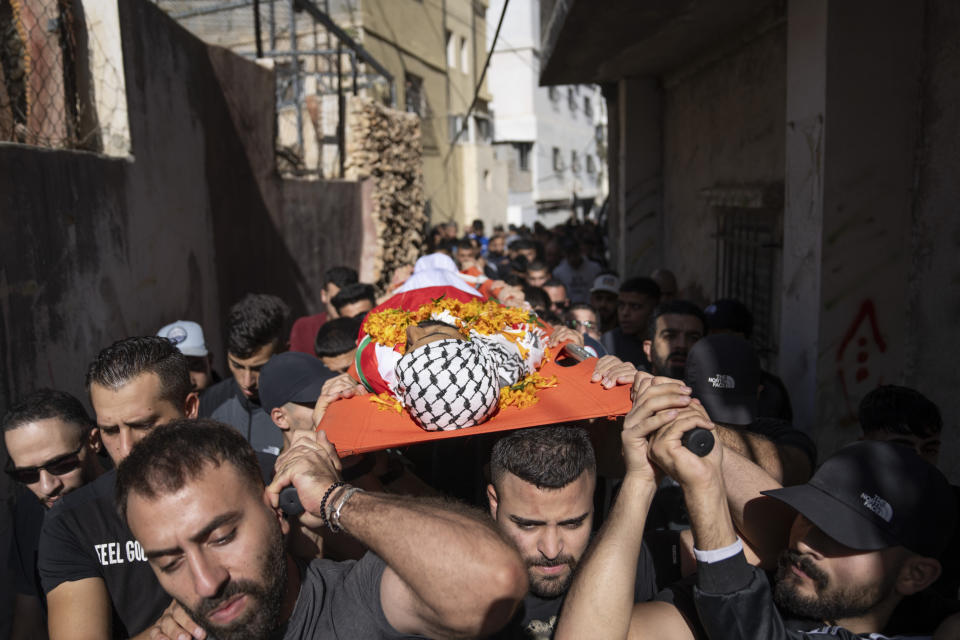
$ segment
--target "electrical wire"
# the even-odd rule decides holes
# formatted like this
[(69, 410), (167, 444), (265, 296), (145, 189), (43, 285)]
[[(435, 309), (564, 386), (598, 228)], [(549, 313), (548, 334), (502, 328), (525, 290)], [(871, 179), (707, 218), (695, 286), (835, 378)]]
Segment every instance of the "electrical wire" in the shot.
[(494, 36), (486, 60), (475, 89), (473, 99), (463, 119), (461, 126), (451, 141), (447, 154), (446, 162), (453, 150), (457, 142), (469, 125), (469, 119), (479, 100), (479, 95), (496, 46), (510, 0), (505, 0)]

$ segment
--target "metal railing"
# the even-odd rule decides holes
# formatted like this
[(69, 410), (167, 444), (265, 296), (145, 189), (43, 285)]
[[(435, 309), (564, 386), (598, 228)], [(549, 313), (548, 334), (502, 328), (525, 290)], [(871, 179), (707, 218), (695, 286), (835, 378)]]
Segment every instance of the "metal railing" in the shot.
[(276, 75), (276, 101), (278, 166), (283, 173), (305, 176), (344, 176), (346, 96), (362, 94), (377, 98), (394, 107), (396, 97), (394, 77), (351, 34), (358, 26), (357, 0), (324, 0), (322, 9), (312, 0), (155, 0), (157, 5), (201, 39), (230, 49), (241, 55), (272, 61)]

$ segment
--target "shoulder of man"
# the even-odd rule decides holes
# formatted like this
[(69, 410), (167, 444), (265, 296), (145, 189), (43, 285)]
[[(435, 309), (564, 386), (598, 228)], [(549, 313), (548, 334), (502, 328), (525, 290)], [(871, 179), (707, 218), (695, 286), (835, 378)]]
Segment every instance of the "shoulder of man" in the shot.
[(337, 562), (325, 559), (316, 559), (302, 569), (301, 592), (295, 609), (288, 623), (284, 638), (319, 637), (339, 638), (343, 640), (350, 638), (367, 638), (396, 639), (408, 637), (400, 634), (391, 627), (383, 611), (380, 593), (380, 585), (386, 564), (378, 555), (368, 552), (359, 560)]
[(69, 493), (55, 503), (46, 513), (45, 518), (46, 522), (76, 511), (88, 509), (91, 502), (105, 500), (112, 504), (114, 500), (114, 492), (116, 481), (116, 469), (110, 469), (91, 482)]
[(199, 417), (211, 417), (216, 410), (226, 403), (233, 399), (237, 399), (239, 392), (235, 379), (231, 375), (201, 392), (199, 399)]

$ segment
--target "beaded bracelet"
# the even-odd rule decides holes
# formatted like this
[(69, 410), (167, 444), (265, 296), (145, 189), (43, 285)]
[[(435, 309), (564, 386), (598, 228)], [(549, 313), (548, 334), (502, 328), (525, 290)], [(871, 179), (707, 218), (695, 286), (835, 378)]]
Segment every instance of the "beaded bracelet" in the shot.
[(329, 522), (327, 514), (327, 500), (335, 489), (346, 485), (346, 483), (342, 481), (337, 481), (330, 485), (323, 495), (320, 505), (320, 515), (321, 521), (324, 526), (329, 526)]
[(329, 524), (330, 529), (335, 533), (343, 531), (343, 528), (340, 523), (341, 510), (356, 492), (363, 492), (363, 490), (357, 487), (351, 486), (343, 492), (343, 495), (330, 517)]

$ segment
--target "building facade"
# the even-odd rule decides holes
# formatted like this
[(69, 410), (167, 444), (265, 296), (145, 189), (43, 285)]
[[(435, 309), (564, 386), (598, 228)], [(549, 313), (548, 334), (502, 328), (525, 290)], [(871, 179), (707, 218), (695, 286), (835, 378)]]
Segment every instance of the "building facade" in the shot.
[(514, 0), (508, 5), (499, 37), (494, 47), (495, 18), (504, 10), (505, 0), (492, 0), (488, 25), (488, 48), (493, 47), (488, 84), (493, 95), (494, 135), (499, 154), (506, 162), (508, 172), (509, 200), (507, 216), (508, 223), (531, 225), (538, 221), (548, 226), (562, 222), (574, 214), (584, 215), (600, 206), (606, 196), (606, 106), (598, 86), (585, 84), (540, 87), (540, 0)]
[[(740, 298), (751, 307), (762, 330), (766, 361), (783, 379), (791, 393), (796, 425), (811, 432), (824, 455), (860, 436), (856, 413), (861, 398), (880, 383), (914, 386), (942, 407), (945, 426), (957, 423), (955, 354), (960, 350), (960, 283), (956, 257), (960, 227), (955, 190), (960, 161), (953, 148), (960, 125), (960, 56), (954, 43), (960, 35), (960, 6), (948, 0), (920, 2), (842, 0), (734, 0), (691, 3), (619, 2), (612, 0), (545, 0), (541, 83), (559, 86), (577, 82), (603, 83), (610, 116), (611, 228), (615, 265), (626, 275), (644, 275), (662, 265), (675, 271), (686, 296), (702, 302), (725, 296)], [(944, 428), (941, 461), (954, 479), (960, 478), (960, 432)]]

